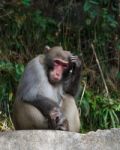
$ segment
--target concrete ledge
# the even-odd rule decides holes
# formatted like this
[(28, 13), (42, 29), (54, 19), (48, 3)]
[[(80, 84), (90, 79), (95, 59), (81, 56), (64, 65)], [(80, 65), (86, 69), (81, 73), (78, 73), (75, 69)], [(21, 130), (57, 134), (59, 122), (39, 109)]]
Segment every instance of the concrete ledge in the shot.
[(30, 130), (3, 132), (0, 133), (0, 150), (120, 150), (120, 129), (112, 129), (110, 130), (99, 130), (96, 132), (90, 132), (86, 134), (82, 134), (69, 132), (60, 131), (40, 130)]

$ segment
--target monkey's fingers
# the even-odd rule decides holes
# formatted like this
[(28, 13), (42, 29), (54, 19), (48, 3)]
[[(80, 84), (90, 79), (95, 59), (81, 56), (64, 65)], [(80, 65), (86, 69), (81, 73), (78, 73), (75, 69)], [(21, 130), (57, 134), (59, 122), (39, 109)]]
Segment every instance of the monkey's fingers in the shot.
[(62, 118), (61, 118), (58, 124), (56, 129), (59, 130), (65, 131), (69, 131), (69, 126), (67, 118), (66, 120), (65, 117), (64, 117)]
[(79, 57), (77, 56), (71, 56), (70, 60), (71, 58), (71, 63), (76, 64), (74, 65), (78, 68), (81, 68), (81, 61)]
[(51, 123), (54, 129), (55, 128), (56, 128), (57, 125), (62, 115), (62, 113), (61, 113), (59, 108), (54, 108), (50, 113), (50, 117)]
[(78, 56), (71, 56), (70, 59), (71, 62), (73, 63), (79, 60)]

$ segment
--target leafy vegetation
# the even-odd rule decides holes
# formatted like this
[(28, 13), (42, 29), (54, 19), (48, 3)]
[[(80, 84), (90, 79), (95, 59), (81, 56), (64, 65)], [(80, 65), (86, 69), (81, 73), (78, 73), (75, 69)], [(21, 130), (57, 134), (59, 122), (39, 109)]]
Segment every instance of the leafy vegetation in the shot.
[(102, 95), (96, 95), (92, 92), (90, 91), (86, 91), (84, 95), (84, 97), (81, 104), (81, 112), (82, 116), (81, 123), (82, 125), (81, 130), (84, 131), (89, 129), (92, 130), (97, 130), (98, 128), (105, 129), (115, 127), (120, 127), (120, 120), (119, 116), (120, 112), (120, 105), (119, 100), (115, 100), (111, 98), (106, 97)]
[[(42, 53), (45, 45), (53, 46), (54, 45), (60, 45), (76, 54), (80, 55), (83, 62), (82, 82), (86, 83), (81, 87), (81, 94), (78, 99), (78, 107), (81, 107), (81, 131), (83, 132), (91, 130), (95, 130), (99, 128), (103, 129), (115, 127), (120, 127), (120, 89), (120, 37), (119, 33), (120, 29), (119, 23), (120, 9), (117, 1), (107, 0), (95, 0), (75, 1), (62, 1), (54, 4), (54, 0), (52, 3), (47, 0), (43, 1), (44, 6), (47, 6), (48, 14), (46, 12), (46, 7), (39, 8), (40, 4), (30, 0), (22, 0), (20, 1), (16, 0), (8, 2), (7, 0), (2, 0), (0, 4), (0, 102), (1, 106), (0, 128), (2, 130), (13, 128), (10, 117), (13, 102), (15, 98), (16, 87), (27, 62), (29, 60), (39, 53)], [(54, 6), (53, 10), (49, 9)]]

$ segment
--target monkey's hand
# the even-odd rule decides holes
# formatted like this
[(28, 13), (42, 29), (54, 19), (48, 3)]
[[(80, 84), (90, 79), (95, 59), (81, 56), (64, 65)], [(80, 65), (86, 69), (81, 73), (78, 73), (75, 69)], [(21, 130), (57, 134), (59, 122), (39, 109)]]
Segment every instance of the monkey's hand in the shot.
[(81, 66), (81, 61), (79, 57), (80, 56), (73, 56), (73, 55), (69, 57), (69, 67), (67, 71), (68, 74), (64, 74), (66, 75), (66, 80), (64, 82), (64, 89), (65, 93), (66, 93), (74, 97), (77, 95), (79, 88), (80, 82), (78, 81), (80, 81), (82, 65)]
[(73, 54), (70, 58), (70, 64), (72, 73), (76, 73), (75, 72), (80, 70), (81, 68), (81, 61), (79, 57), (77, 56), (73, 56)]
[(69, 129), (68, 121), (67, 120), (64, 116), (60, 110), (60, 108), (54, 107), (50, 112), (50, 120), (49, 121), (50, 125), (49, 123), (50, 128), (58, 130), (68, 131)]

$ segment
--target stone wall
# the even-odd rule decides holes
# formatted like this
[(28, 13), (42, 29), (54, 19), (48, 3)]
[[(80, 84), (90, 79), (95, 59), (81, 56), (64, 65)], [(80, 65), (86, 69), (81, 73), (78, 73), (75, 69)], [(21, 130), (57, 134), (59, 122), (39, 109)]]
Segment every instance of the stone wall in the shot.
[(3, 132), (0, 133), (0, 150), (120, 150), (120, 129), (112, 129), (110, 130), (99, 130), (96, 132), (90, 132), (86, 134), (82, 134), (69, 132), (60, 131), (38, 130), (15, 131)]

